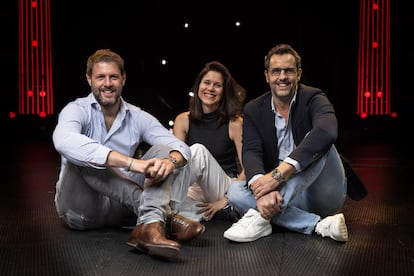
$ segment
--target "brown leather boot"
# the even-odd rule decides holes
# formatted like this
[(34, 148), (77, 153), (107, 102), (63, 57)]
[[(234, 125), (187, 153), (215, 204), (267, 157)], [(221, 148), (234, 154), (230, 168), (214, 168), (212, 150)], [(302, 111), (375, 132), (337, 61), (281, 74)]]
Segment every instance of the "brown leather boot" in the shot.
[(167, 231), (170, 238), (176, 240), (180, 242), (184, 242), (189, 241), (193, 239), (202, 234), (205, 230), (205, 226), (197, 221), (189, 219), (177, 214), (170, 214), (167, 219)]
[(180, 244), (172, 240), (167, 239), (165, 233), (165, 228), (163, 222), (153, 222), (155, 223), (143, 224), (137, 225), (133, 230), (127, 243), (130, 246), (150, 255), (156, 256), (169, 259), (177, 257), (179, 253), (180, 249)]

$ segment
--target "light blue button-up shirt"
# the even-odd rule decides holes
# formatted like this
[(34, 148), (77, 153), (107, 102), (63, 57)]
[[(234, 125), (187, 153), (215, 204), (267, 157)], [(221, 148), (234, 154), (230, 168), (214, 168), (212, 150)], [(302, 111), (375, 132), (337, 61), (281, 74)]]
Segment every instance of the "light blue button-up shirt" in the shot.
[(179, 151), (187, 161), (192, 156), (189, 147), (182, 141), (177, 138), (167, 129), (152, 115), (138, 107), (128, 103), (121, 98), (121, 106), (118, 114), (109, 131), (106, 128), (103, 115), (100, 106), (91, 92), (87, 97), (79, 98), (67, 104), (62, 110), (59, 115), (57, 125), (53, 133), (53, 142), (56, 149), (62, 156), (62, 171), (67, 159), (73, 163), (82, 166), (104, 167), (108, 155), (111, 150), (114, 150), (129, 156), (133, 156), (139, 144), (144, 141), (151, 145), (160, 144), (168, 145), (173, 149)]
[[(287, 156), (297, 147), (294, 142), (290, 120), (290, 118), (288, 124), (281, 114), (277, 113), (273, 100), (273, 96), (271, 99), (271, 106), (272, 110), (275, 115), (275, 121), (276, 137), (278, 137), (279, 159), (279, 163), (284, 161), (290, 164), (295, 167), (297, 171), (301, 171), (300, 164), (295, 160)], [(258, 174), (253, 176), (248, 183), (249, 186), (259, 177), (263, 176), (263, 174)], [(289, 117), (290, 117), (291, 111), (292, 106), (296, 100), (296, 93), (290, 102), (289, 111)]]

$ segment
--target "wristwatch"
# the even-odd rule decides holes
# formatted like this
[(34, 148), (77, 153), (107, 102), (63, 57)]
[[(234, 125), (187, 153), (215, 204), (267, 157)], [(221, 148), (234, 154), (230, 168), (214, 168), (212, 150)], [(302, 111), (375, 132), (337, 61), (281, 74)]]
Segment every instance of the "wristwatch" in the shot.
[(272, 177), (280, 183), (284, 183), (286, 181), (282, 176), (280, 171), (276, 168), (274, 169), (273, 169), (271, 173)]
[(178, 168), (178, 161), (173, 155), (169, 154), (167, 158), (165, 159), (167, 159), (171, 162), (172, 162), (175, 168)]

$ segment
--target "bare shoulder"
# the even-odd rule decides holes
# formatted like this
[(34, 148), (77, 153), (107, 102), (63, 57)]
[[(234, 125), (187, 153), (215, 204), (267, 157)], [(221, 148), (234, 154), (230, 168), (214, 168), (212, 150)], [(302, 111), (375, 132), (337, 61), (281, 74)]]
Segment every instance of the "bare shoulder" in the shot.
[(173, 133), (176, 137), (183, 141), (185, 141), (188, 132), (189, 126), (189, 112), (182, 112), (176, 116), (175, 121), (174, 119)]
[(232, 140), (238, 139), (241, 136), (243, 124), (243, 119), (240, 115), (229, 122), (229, 135)]
[(176, 123), (178, 121), (182, 123), (185, 123), (183, 122), (189, 121), (189, 111), (184, 111), (186, 112), (183, 112), (177, 115), (175, 119)]
[(242, 127), (243, 122), (243, 118), (241, 116), (237, 116), (237, 117), (231, 120), (230, 119), (229, 126), (230, 128), (235, 127), (235, 128), (239, 128)]

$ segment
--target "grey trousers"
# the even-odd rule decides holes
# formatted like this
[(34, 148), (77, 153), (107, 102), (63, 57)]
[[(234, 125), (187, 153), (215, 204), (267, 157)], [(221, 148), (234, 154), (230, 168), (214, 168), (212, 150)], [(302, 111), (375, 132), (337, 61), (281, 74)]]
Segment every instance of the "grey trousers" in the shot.
[[(231, 183), (231, 179), (223, 170), (207, 149), (202, 144), (195, 144), (191, 146), (192, 157), (184, 167), (177, 169), (161, 183), (143, 189), (145, 182), (145, 175), (136, 173), (129, 173), (116, 168), (99, 169), (95, 168), (78, 166), (69, 162), (62, 165), (62, 171), (56, 186), (55, 203), (58, 216), (65, 221), (70, 228), (81, 230), (92, 229), (107, 226), (130, 226), (151, 221), (165, 221), (168, 213), (172, 212), (196, 219), (196, 203), (202, 201), (215, 201), (223, 197)], [(171, 148), (159, 144), (150, 148), (141, 159), (149, 159), (154, 157), (163, 158), (168, 155)], [(188, 197), (189, 187), (194, 183), (198, 183), (200, 190), (199, 198)]]
[[(116, 168), (111, 168), (99, 169), (95, 168), (78, 166), (68, 161), (62, 165), (62, 171), (56, 186), (55, 203), (58, 216), (64, 220), (70, 228), (81, 230), (92, 229), (107, 226), (130, 226), (151, 220), (164, 221), (169, 208), (169, 203), (171, 194), (172, 174), (163, 182), (158, 185), (143, 190), (145, 179), (144, 174), (133, 174), (129, 175), (120, 169)], [(142, 158), (149, 159), (154, 157), (163, 158), (169, 154), (170, 148), (162, 145), (157, 145), (150, 148)]]

